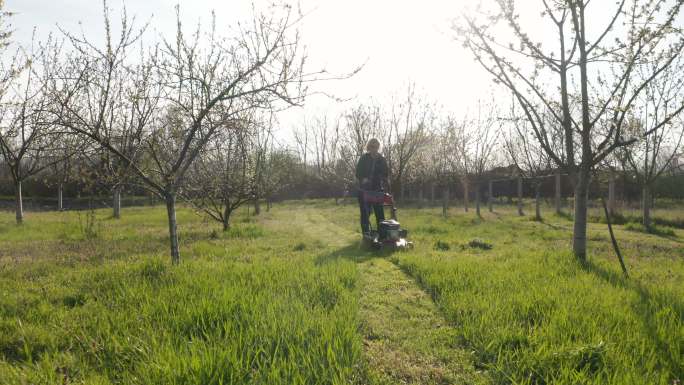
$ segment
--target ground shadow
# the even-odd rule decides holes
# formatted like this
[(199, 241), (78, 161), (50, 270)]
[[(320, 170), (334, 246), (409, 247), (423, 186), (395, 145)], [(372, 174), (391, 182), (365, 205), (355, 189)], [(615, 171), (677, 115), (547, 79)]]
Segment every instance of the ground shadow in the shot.
[(634, 313), (640, 317), (644, 325), (644, 329), (648, 334), (650, 338), (657, 348), (659, 357), (667, 362), (669, 367), (674, 371), (672, 374), (675, 378), (680, 378), (684, 377), (684, 368), (678, 360), (678, 357), (674, 357), (671, 353), (670, 345), (677, 342), (673, 340), (669, 340), (664, 338), (657, 333), (658, 327), (656, 316), (663, 308), (671, 308), (680, 321), (684, 318), (684, 302), (674, 294), (657, 289), (649, 289), (637, 280), (628, 278), (616, 271), (609, 270), (590, 261), (585, 261), (582, 265), (583, 270), (593, 274), (602, 279), (613, 286), (633, 291), (639, 296), (638, 301), (632, 302), (632, 309)]
[(558, 211), (560, 212), (555, 212), (555, 215), (561, 218), (563, 218), (569, 221), (573, 221), (574, 219), (573, 215), (569, 212), (565, 211)]
[(650, 231), (652, 232), (646, 231), (641, 232), (643, 231), (626, 230), (629, 231), (640, 232), (640, 233), (654, 236), (660, 238), (669, 240), (676, 243), (683, 244), (684, 244), (684, 241), (677, 236), (678, 235), (673, 235), (665, 233), (658, 231)]
[(538, 221), (534, 221), (540, 223), (555, 230), (561, 230), (566, 231), (571, 230), (571, 228), (566, 226), (554, 224), (550, 222), (549, 222), (544, 218), (540, 218), (542, 219)]
[(360, 240), (351, 243), (348, 245), (326, 254), (318, 255), (315, 259), (315, 265), (321, 265), (343, 258), (356, 262), (364, 262), (376, 258), (380, 258), (387, 257), (392, 254), (392, 250), (383, 249), (377, 250), (364, 246)]
[(684, 229), (684, 220), (680, 219), (668, 219), (656, 217), (653, 218), (653, 223), (657, 225), (666, 226), (680, 229)]
[(667, 235), (661, 235), (660, 237), (667, 239), (676, 243), (683, 244), (684, 244), (684, 241), (677, 236)]
[[(684, 243), (676, 234), (670, 234), (654, 226), (649, 228), (639, 229), (631, 229), (624, 226), (626, 225), (620, 225), (622, 230), (630, 232), (643, 234), (669, 240), (680, 244)], [(636, 223), (634, 222), (627, 222), (630, 223)], [(615, 226), (615, 224), (612, 225)]]
[(500, 220), (503, 218), (502, 214), (498, 212), (495, 210), (491, 211), (488, 211), (486, 212), (495, 217), (495, 219)]
[[(651, 235), (665, 239), (666, 239), (679, 243), (683, 243), (676, 234), (671, 234), (662, 229), (659, 228), (654, 226), (649, 227), (651, 228), (646, 228), (642, 233)], [(635, 230), (631, 230), (629, 231), (633, 231)]]

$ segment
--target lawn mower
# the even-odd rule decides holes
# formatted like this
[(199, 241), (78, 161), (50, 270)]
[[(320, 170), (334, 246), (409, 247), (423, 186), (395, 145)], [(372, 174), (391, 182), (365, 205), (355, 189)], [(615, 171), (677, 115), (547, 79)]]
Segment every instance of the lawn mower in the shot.
[(366, 207), (370, 210), (372, 204), (382, 204), (383, 211), (385, 207), (391, 207), (391, 219), (380, 221), (377, 231), (373, 229), (369, 222), (370, 231), (364, 232), (362, 240), (364, 245), (376, 249), (384, 249), (399, 250), (408, 249), (413, 247), (413, 243), (407, 240), (407, 229), (401, 229), (400, 223), (397, 220), (396, 211), (393, 196), (387, 193), (361, 190), (360, 192), (362, 201), (367, 205)]

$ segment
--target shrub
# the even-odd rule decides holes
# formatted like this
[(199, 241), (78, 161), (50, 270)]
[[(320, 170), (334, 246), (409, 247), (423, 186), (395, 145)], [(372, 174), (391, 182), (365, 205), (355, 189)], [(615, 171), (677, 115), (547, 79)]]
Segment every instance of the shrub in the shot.
[(473, 248), (478, 248), (484, 250), (489, 250), (493, 248), (493, 245), (478, 238), (475, 238), (468, 243), (468, 247)]
[(440, 241), (442, 240), (437, 240), (435, 243), (434, 248), (435, 250), (446, 251), (450, 250), (450, 245), (446, 242)]

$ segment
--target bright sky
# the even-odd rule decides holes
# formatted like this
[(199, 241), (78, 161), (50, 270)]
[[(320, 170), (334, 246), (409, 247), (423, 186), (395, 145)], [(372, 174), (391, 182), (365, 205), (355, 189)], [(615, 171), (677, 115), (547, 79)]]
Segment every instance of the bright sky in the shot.
[[(478, 0), (424, 0), (420, 1), (394, 0), (300, 0), (300, 6), (307, 15), (299, 28), (308, 52), (310, 69), (325, 68), (331, 72), (344, 73), (365, 62), (363, 70), (351, 79), (317, 84), (321, 89), (340, 97), (364, 101), (372, 98), (382, 101), (405, 90), (408, 81), (414, 81), (422, 93), (448, 110), (462, 113), (472, 106), (477, 99), (489, 97), (491, 85), (489, 78), (453, 38), (454, 34), (450, 27), (452, 21), (464, 7), (470, 7)], [(102, 36), (102, 3), (94, 0), (6, 0), (6, 9), (17, 13), (12, 22), (17, 42), (29, 43), (33, 27), (37, 27), (39, 36), (56, 31), (57, 24), (70, 31), (86, 30), (90, 36)], [(157, 32), (167, 36), (173, 36), (175, 25), (174, 5), (179, 1), (184, 23), (189, 26), (201, 19), (207, 21), (213, 8), (216, 12), (218, 28), (229, 28), (237, 19), (248, 19), (251, 8), (251, 1), (175, 0), (127, 0), (126, 5), (129, 15), (136, 15), (140, 23), (149, 19)], [(330, 116), (347, 107), (351, 102), (341, 104), (322, 96), (316, 96), (309, 99), (305, 108), (288, 111), (280, 118), (285, 129), (278, 135), (286, 140), (291, 128), (303, 119), (303, 115), (310, 117), (327, 111)], [(518, 1), (522, 13), (534, 9), (531, 13), (538, 17), (538, 8), (542, 2)], [(109, 0), (109, 6), (114, 9), (112, 16), (116, 21), (122, 2)], [(533, 34), (539, 23), (527, 22), (527, 26)], [(257, 8), (268, 0), (255, 0)]]
[[(329, 82), (317, 86), (337, 96), (364, 101), (371, 97), (382, 100), (405, 89), (409, 80), (415, 81), (418, 87), (433, 100), (450, 109), (459, 110), (475, 98), (486, 95), (489, 83), (488, 79), (457, 43), (453, 42), (450, 27), (451, 19), (456, 16), (466, 0), (455, 1), (347, 0), (301, 0), (301, 8), (307, 14), (300, 29), (309, 54), (311, 69), (325, 67), (328, 71), (344, 73), (365, 62), (365, 68), (352, 79)], [(28, 43), (35, 25), (40, 37), (56, 30), (56, 25), (71, 31), (86, 30), (90, 36), (102, 36), (102, 6), (100, 1), (87, 0), (7, 0), (6, 9), (18, 13), (12, 20), (16, 41)], [(218, 26), (229, 25), (237, 19), (247, 17), (252, 5), (249, 1), (180, 0), (181, 11), (186, 25), (194, 24), (198, 19), (208, 20), (212, 8), (216, 11)], [(128, 13), (137, 15), (140, 23), (150, 18), (155, 30), (173, 37), (176, 0), (127, 0), (126, 5)], [(310, 98), (306, 108), (288, 112), (281, 120), (286, 127), (296, 124), (303, 114), (310, 116), (327, 111), (332, 113), (345, 107), (323, 96)], [(109, 5), (112, 9), (115, 21), (122, 2), (110, 0)]]

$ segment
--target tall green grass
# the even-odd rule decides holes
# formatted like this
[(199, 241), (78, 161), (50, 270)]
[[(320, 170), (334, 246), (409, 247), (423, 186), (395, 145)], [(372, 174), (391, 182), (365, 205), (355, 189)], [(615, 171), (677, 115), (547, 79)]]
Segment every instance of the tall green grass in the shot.
[[(165, 256), (165, 244), (156, 241), (165, 228), (155, 224), (156, 211), (147, 208), (148, 225), (141, 223), (136, 212), (126, 212), (120, 223), (99, 218), (106, 230), (93, 243), (102, 242), (126, 250), (137, 243), (141, 233), (147, 233), (158, 250), (156, 254), (134, 254), (95, 259), (86, 255), (70, 258), (69, 253), (87, 253), (86, 249), (71, 249), (56, 259), (41, 254), (46, 250), (35, 248), (40, 258), (4, 258), (0, 264), (0, 384), (345, 384), (357, 382), (362, 374), (362, 344), (357, 329), (357, 272), (354, 262), (343, 260), (317, 266), (313, 253), (326, 250), (294, 251), (291, 234), (285, 229), (274, 234), (250, 220), (238, 221), (228, 233), (212, 234), (211, 228), (196, 219), (185, 227), (184, 259), (180, 267), (172, 267)], [(21, 229), (5, 224), (2, 245), (24, 242), (22, 236), (48, 244), (77, 242), (78, 237), (60, 237), (66, 231), (78, 233), (69, 221), (50, 229), (54, 214), (34, 214), (31, 223)], [(43, 234), (28, 232), (42, 227), (46, 226)]]
[[(121, 220), (110, 219), (108, 210), (96, 211), (89, 233), (85, 213), (28, 213), (24, 226), (15, 226), (12, 213), (0, 212), (0, 384), (326, 384), (373, 383), (367, 372), (359, 312), (359, 261), (374, 258), (371, 252), (357, 252), (358, 213), (354, 203), (336, 206), (330, 201), (306, 201), (281, 204), (257, 218), (240, 213), (227, 233), (184, 208), (179, 211), (182, 264), (173, 268), (168, 261), (165, 214), (162, 207), (125, 209)], [(446, 346), (467, 349), (475, 354), (477, 368), (498, 384), (674, 384), (684, 378), (684, 230), (673, 228), (664, 233), (649, 234), (631, 226), (614, 226), (630, 272), (630, 280), (621, 277), (604, 223), (589, 224), (589, 263), (579, 264), (569, 253), (572, 224), (566, 217), (546, 214), (542, 223), (516, 216), (514, 207), (497, 206), (493, 214), (483, 211), (483, 219), (454, 208), (442, 219), (440, 208), (400, 208), (399, 219), (415, 243), (415, 249), (388, 257), (430, 294), (453, 329)], [(405, 330), (401, 344), (420, 346), (420, 333)]]
[[(478, 357), (482, 369), (489, 371), (497, 384), (674, 384), (684, 378), (684, 262), (681, 232), (670, 234), (665, 238), (619, 229), (617, 233), (627, 257), (632, 279), (623, 278), (609, 245), (604, 226), (590, 225), (590, 262), (579, 264), (569, 252), (570, 222), (552, 215), (542, 224), (512, 215), (501, 216), (488, 214), (482, 220), (470, 215), (452, 215), (448, 220), (423, 212), (410, 212), (405, 223), (415, 228), (414, 239), (423, 245), (408, 253), (394, 254), (394, 260), (432, 294), (449, 321), (457, 326), (459, 342), (471, 347)], [(476, 239), (484, 239), (492, 249), (467, 247)], [(432, 247), (437, 241), (442, 247)]]

